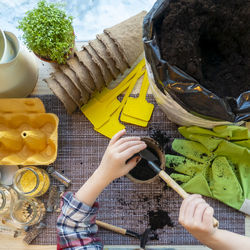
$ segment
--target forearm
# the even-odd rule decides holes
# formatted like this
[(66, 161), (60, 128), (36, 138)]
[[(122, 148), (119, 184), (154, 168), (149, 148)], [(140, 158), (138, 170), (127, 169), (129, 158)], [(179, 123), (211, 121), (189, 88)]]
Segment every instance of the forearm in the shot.
[(146, 143), (140, 140), (140, 137), (129, 137), (121, 138), (126, 132), (125, 130), (121, 130), (111, 139), (109, 144), (105, 152), (100, 165), (93, 174), (78, 191), (75, 196), (78, 200), (88, 205), (88, 206), (92, 206), (96, 199), (105, 188), (107, 186), (115, 179), (125, 175), (134, 167), (140, 158), (139, 156), (135, 157), (127, 162), (131, 157), (147, 147)]
[(184, 199), (181, 206), (180, 210), (179, 221), (190, 233), (202, 243), (207, 246), (214, 250), (250, 250), (250, 238), (234, 233), (216, 228), (214, 228), (213, 223), (213, 208), (209, 206), (201, 196), (197, 194), (193, 194)]
[(250, 238), (234, 233), (225, 230), (217, 229), (214, 234), (209, 237), (207, 237), (202, 240), (200, 240), (201, 242), (214, 250), (239, 250), (237, 249), (244, 250), (249, 250), (250, 248)]
[(101, 171), (97, 169), (93, 174), (84, 184), (75, 194), (75, 197), (80, 201), (86, 204), (91, 207), (92, 207), (95, 201), (102, 191), (108, 186), (111, 181), (108, 177), (104, 175)]

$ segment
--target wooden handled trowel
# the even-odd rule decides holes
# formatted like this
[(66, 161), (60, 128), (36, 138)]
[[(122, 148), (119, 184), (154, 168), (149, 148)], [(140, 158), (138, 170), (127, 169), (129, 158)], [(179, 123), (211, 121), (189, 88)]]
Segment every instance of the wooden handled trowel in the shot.
[[(146, 148), (140, 152), (139, 153), (140, 156), (146, 160), (147, 160), (149, 166), (166, 182), (168, 186), (169, 186), (173, 189), (184, 199), (188, 197), (190, 195), (177, 183), (163, 170), (156, 164), (154, 163), (159, 160), (153, 153)], [(219, 222), (214, 218), (213, 221), (214, 219), (213, 223), (214, 227), (218, 227), (219, 226)]]
[(134, 232), (130, 230), (115, 226), (102, 221), (96, 220), (96, 224), (101, 227), (114, 232), (124, 235), (130, 236), (136, 238), (140, 240), (140, 249), (145, 249), (146, 244), (149, 238), (150, 238), (151, 230), (152, 229), (148, 228), (141, 234)]

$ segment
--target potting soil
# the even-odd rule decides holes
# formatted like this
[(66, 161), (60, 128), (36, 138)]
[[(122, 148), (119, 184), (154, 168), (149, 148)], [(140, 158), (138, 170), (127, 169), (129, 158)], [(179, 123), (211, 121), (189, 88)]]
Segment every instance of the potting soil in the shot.
[(166, 225), (171, 227), (175, 226), (174, 225), (171, 219), (168, 214), (168, 212), (160, 209), (156, 210), (158, 211), (150, 211), (148, 212), (149, 220), (149, 224), (151, 229), (154, 230), (159, 229), (163, 229)]
[(169, 140), (170, 142), (170, 138), (171, 137), (167, 136), (166, 132), (159, 130), (161, 129), (150, 127), (149, 129), (149, 133), (150, 137), (154, 139), (159, 145), (161, 149), (164, 153), (167, 153), (168, 146)]
[[(129, 173), (130, 173), (130, 175), (139, 180), (148, 180), (156, 176), (156, 174), (151, 168), (148, 163), (148, 161), (142, 158), (136, 166), (136, 167), (132, 169)], [(148, 147), (148, 150), (152, 152), (158, 159), (159, 160), (155, 161), (156, 165), (160, 166), (161, 164), (161, 163), (157, 154), (154, 149)]]
[(172, 65), (176, 66), (197, 80), (200, 84), (220, 97), (237, 97), (241, 93), (250, 90), (250, 24), (249, 20), (250, 16), (250, 2), (247, 0), (221, 0), (217, 1), (211, 0), (170, 0), (170, 3), (166, 9), (162, 18), (157, 24), (157, 31), (162, 57)]

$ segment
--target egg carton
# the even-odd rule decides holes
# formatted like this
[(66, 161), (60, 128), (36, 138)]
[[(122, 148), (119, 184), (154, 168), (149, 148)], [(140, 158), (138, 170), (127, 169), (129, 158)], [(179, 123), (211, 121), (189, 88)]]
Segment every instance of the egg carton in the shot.
[(0, 98), (0, 114), (5, 113), (46, 113), (44, 105), (41, 99), (37, 98)]
[(47, 165), (52, 163), (56, 160), (58, 143), (58, 127), (59, 119), (55, 114), (45, 113), (0, 113), (0, 164), (5, 165)]

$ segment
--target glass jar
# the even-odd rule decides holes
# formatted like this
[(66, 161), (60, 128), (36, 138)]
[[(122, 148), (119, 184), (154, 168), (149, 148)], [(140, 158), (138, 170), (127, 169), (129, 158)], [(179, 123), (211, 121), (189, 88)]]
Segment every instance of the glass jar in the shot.
[(37, 197), (42, 195), (46, 193), (49, 188), (50, 184), (50, 179), (48, 173), (43, 169), (37, 167), (31, 166), (29, 167), (24, 167), (18, 170), (14, 176), (13, 181), (13, 185), (16, 190), (22, 195), (24, 196)]
[(14, 204), (11, 211), (11, 217), (15, 226), (18, 228), (23, 228), (27, 226), (31, 226), (36, 224), (40, 222), (43, 218), (45, 214), (45, 208), (44, 203), (37, 199), (32, 197), (23, 197), (13, 203)]
[(18, 199), (18, 195), (16, 191), (12, 188), (7, 186), (1, 185), (0, 186), (0, 217), (3, 218), (8, 218), (10, 214), (10, 210), (12, 209), (13, 203), (14, 201)]

